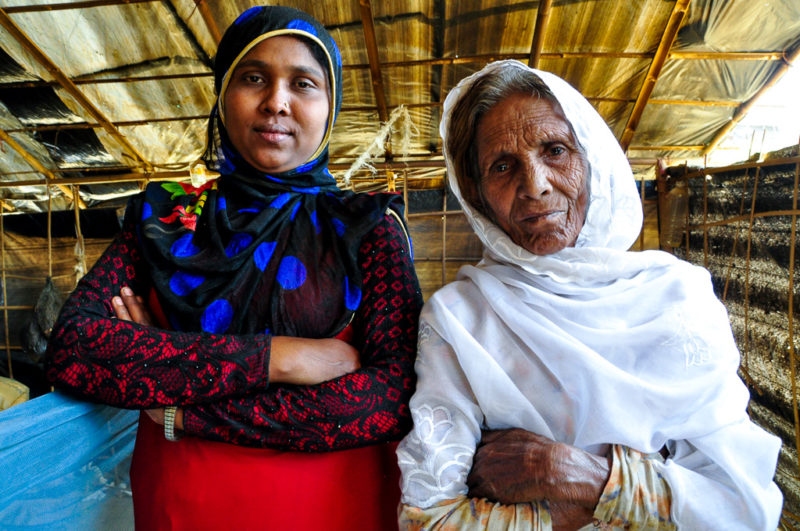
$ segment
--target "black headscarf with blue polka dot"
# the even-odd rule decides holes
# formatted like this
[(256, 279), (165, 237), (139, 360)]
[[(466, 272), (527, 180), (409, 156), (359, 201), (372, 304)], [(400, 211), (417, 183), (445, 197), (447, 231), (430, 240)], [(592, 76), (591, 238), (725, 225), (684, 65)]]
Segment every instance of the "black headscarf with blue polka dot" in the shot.
[[(330, 131), (341, 104), (341, 57), (335, 42), (321, 24), (305, 13), (288, 7), (265, 6), (248, 9), (225, 31), (215, 59), (215, 88), (221, 95), (209, 119), (209, 140), (205, 158), (207, 165), (223, 176), (198, 188), (183, 183), (151, 183), (144, 192), (132, 200), (128, 215), (135, 215), (142, 249), (160, 305), (172, 328), (217, 333), (261, 333), (302, 337), (331, 337), (347, 326), (362, 298), (362, 280), (357, 256), (362, 238), (380, 222), (387, 208), (399, 208), (400, 198), (394, 194), (357, 194), (340, 190), (327, 168)], [(306, 163), (288, 172), (266, 175), (247, 164), (229, 141), (219, 112), (228, 73), (250, 48), (264, 39), (279, 35), (297, 36), (322, 50), (314, 56), (327, 59), (322, 65), (329, 74), (331, 101), (328, 127), (319, 150)]]

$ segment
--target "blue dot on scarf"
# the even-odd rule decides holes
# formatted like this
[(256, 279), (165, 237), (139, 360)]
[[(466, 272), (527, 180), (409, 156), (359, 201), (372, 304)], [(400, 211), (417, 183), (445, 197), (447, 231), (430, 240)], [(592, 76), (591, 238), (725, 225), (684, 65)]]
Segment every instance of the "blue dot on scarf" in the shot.
[(362, 294), (360, 288), (350, 283), (348, 277), (344, 277), (344, 282), (345, 306), (349, 310), (353, 311), (357, 309), (360, 303)]
[(271, 335), (272, 335), (271, 329), (268, 327), (264, 330), (263, 334), (268, 336)]
[(291, 194), (287, 192), (279, 195), (269, 204), (269, 207), (279, 209), (286, 205), (286, 203), (291, 199)]
[(300, 206), (301, 206), (299, 201), (298, 203), (295, 204), (291, 213), (290, 218), (293, 221), (297, 213)]
[(299, 166), (295, 169), (295, 172), (299, 174), (304, 173), (310, 170), (314, 165), (316, 161), (315, 160), (306, 164)]
[(257, 7), (252, 7), (248, 9), (244, 12), (234, 21), (233, 25), (237, 25), (241, 24), (245, 22), (257, 14), (262, 8), (261, 6), (255, 6)]
[(226, 210), (227, 206), (227, 202), (225, 198), (223, 197), (218, 197), (217, 202), (217, 212), (221, 211)]
[(210, 304), (206, 309), (201, 318), (201, 326), (204, 331), (211, 333), (222, 333), (226, 332), (231, 323), (233, 315), (233, 309), (229, 302), (223, 299), (218, 299)]
[(257, 267), (263, 272), (266, 268), (273, 254), (277, 244), (276, 242), (264, 242), (259, 245), (254, 252), (253, 257)]
[(278, 269), (277, 278), (280, 285), (286, 290), (291, 290), (296, 289), (303, 285), (306, 279), (306, 269), (302, 262), (297, 258), (292, 256), (285, 256), (281, 261)]
[(149, 203), (144, 203), (142, 210), (142, 215), (140, 219), (145, 220), (152, 216), (152, 209)]
[(264, 177), (274, 182), (280, 183), (284, 183), (285, 182), (281, 179), (268, 175), (265, 174)]
[(314, 194), (318, 194), (321, 188), (317, 187), (305, 187), (307, 188), (292, 187), (292, 190), (299, 193)]
[(342, 237), (346, 229), (346, 228), (343, 222), (335, 218), (332, 218), (331, 221), (338, 236)]
[(309, 23), (305, 21), (298, 19), (294, 19), (287, 24), (286, 29), (292, 29), (299, 30), (312, 35), (318, 36), (317, 30)]
[(324, 175), (328, 177), (329, 179), (334, 180), (335, 180), (333, 176), (330, 172), (328, 168), (325, 168), (323, 171)]
[(187, 295), (194, 289), (204, 282), (205, 278), (203, 275), (195, 275), (187, 272), (177, 271), (170, 279), (169, 284), (170, 288), (176, 295), (183, 296)]
[(238, 233), (233, 235), (225, 250), (225, 256), (232, 257), (238, 254), (252, 243), (253, 239), (251, 235), (244, 233)]
[(185, 257), (194, 256), (201, 250), (192, 243), (193, 233), (189, 233), (185, 234), (178, 239), (172, 244), (171, 249), (173, 256), (178, 257)]
[(317, 217), (317, 212), (315, 211), (313, 212), (312, 212), (310, 216), (312, 223), (315, 228), (316, 233), (318, 234), (320, 233), (320, 229)]

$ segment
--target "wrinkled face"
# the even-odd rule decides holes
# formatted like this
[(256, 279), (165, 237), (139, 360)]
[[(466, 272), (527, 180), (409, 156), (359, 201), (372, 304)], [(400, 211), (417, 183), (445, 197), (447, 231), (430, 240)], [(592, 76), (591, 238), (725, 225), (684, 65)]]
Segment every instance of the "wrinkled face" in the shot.
[(479, 121), (477, 131), (477, 150), (481, 194), (494, 222), (506, 232), (516, 244), (536, 255), (551, 254), (574, 244), (584, 223), (588, 194), (586, 183), (588, 167), (562, 111), (547, 100), (524, 94), (514, 94), (492, 107)]
[(326, 72), (313, 56), (304, 42), (289, 36), (276, 36), (262, 41), (247, 53), (235, 67), (224, 95), (225, 126), (232, 144), (247, 162), (255, 168), (266, 173), (279, 173), (293, 169), (307, 162), (322, 142), (330, 109), (328, 80)]

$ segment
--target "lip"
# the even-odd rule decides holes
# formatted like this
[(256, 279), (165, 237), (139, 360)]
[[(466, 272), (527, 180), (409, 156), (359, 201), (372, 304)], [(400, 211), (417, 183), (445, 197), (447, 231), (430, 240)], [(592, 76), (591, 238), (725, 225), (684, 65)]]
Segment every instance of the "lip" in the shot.
[(528, 213), (520, 218), (520, 221), (524, 223), (533, 223), (531, 224), (543, 223), (552, 220), (565, 212), (562, 210), (556, 209), (554, 210), (549, 210), (545, 211)]
[(289, 129), (278, 124), (263, 124), (254, 127), (253, 129), (258, 136), (268, 143), (279, 143), (293, 135)]

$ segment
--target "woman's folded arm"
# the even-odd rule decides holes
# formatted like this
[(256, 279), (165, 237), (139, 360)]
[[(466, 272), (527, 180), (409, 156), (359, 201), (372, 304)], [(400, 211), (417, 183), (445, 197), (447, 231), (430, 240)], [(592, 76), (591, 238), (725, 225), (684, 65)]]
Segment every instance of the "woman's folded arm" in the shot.
[(149, 285), (133, 226), (127, 219), (121, 232), (92, 268), (81, 280), (64, 305), (49, 342), (47, 354), (47, 376), (55, 385), (91, 400), (125, 408), (151, 408), (169, 405), (200, 403), (267, 387), (270, 348), (270, 337), (261, 335), (222, 335), (168, 331), (116, 318), (110, 302), (125, 285), (142, 295)]
[(315, 385), (306, 386), (274, 384), (268, 389), (233, 398), (187, 407), (184, 412), (184, 428), (186, 432), (206, 438), (244, 445), (310, 451), (323, 451), (363, 446), (402, 437), (411, 425), (408, 403), (415, 381), (413, 366), (416, 350), (417, 322), (422, 301), (409, 247), (399, 221), (388, 215), (383, 222), (364, 238), (358, 253), (363, 274), (363, 299), (353, 319), (353, 344), (361, 354), (361, 368), (343, 376)]

